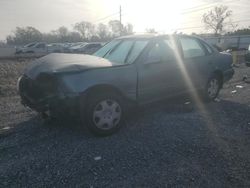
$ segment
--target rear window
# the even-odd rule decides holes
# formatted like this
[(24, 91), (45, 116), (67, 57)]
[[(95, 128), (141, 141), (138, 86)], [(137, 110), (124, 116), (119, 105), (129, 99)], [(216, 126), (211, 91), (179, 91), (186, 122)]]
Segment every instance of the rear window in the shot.
[(212, 48), (207, 44), (207, 43), (203, 42), (202, 43), (207, 50), (208, 54), (212, 54), (213, 52)]

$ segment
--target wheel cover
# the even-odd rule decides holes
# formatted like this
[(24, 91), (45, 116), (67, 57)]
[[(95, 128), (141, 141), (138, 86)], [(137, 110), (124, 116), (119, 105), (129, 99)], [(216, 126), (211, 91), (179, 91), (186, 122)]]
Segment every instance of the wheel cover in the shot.
[(207, 88), (208, 95), (211, 99), (212, 98), (216, 96), (219, 90), (219, 83), (217, 79), (211, 79), (208, 85), (208, 90)]
[(95, 106), (93, 113), (93, 121), (97, 128), (104, 130), (108, 130), (113, 128), (117, 126), (119, 123), (121, 118), (122, 112), (121, 107), (117, 101), (111, 99), (107, 99), (100, 102)]

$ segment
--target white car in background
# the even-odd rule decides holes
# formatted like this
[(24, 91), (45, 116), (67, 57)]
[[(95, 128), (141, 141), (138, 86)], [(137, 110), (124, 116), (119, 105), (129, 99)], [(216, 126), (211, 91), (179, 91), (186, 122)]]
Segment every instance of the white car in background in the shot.
[(85, 42), (81, 42), (79, 43), (75, 43), (75, 45), (74, 45), (69, 48), (69, 52), (72, 53), (79, 53), (81, 49), (82, 48), (88, 43)]
[(27, 53), (39, 53), (37, 54), (43, 53), (47, 53), (47, 47), (46, 43), (42, 42), (37, 42), (39, 43), (30, 43), (20, 48), (16, 48), (16, 54)]
[(76, 42), (78, 43), (73, 43), (70, 45), (68, 47), (65, 52), (71, 53), (75, 53), (73, 52), (78, 50), (77, 49), (81, 47), (83, 45), (88, 44), (85, 42)]
[(97, 42), (93, 43), (89, 43), (82, 48), (80, 52), (80, 53), (87, 54), (92, 54), (96, 52), (98, 50), (103, 46), (102, 43), (98, 43)]
[(71, 48), (71, 52), (74, 53), (90, 54), (92, 54), (102, 47), (103, 46), (102, 43), (98, 43), (97, 42), (93, 43), (87, 43), (75, 46)]
[(48, 44), (47, 47), (47, 52), (50, 53), (60, 53), (64, 52), (64, 48), (63, 44), (59, 43), (50, 43), (52, 44)]

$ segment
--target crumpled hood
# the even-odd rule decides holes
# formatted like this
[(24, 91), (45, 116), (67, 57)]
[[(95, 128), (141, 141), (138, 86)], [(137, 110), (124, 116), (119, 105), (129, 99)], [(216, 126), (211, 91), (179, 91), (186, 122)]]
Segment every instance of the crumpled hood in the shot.
[(32, 63), (26, 69), (24, 73), (25, 74), (29, 77), (34, 79), (41, 73), (52, 73), (69, 72), (80, 71), (84, 70), (89, 69), (104, 67), (110, 67), (114, 65), (114, 64), (107, 60), (99, 57), (89, 55), (77, 54), (71, 54), (53, 53), (38, 59)]

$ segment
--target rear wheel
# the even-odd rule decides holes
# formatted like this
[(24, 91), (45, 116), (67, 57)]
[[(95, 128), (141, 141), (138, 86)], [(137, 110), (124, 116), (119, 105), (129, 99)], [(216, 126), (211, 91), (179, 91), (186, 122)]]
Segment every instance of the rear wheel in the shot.
[(218, 95), (221, 88), (222, 82), (221, 78), (216, 74), (214, 74), (208, 81), (206, 86), (204, 94), (205, 100), (210, 101), (214, 100)]
[(124, 108), (121, 99), (117, 94), (113, 93), (104, 93), (102, 94), (97, 94), (91, 97), (87, 105), (86, 113), (87, 117), (86, 118), (87, 126), (91, 132), (92, 132), (97, 135), (103, 136), (110, 135), (115, 132), (118, 131), (122, 124), (124, 115)]

